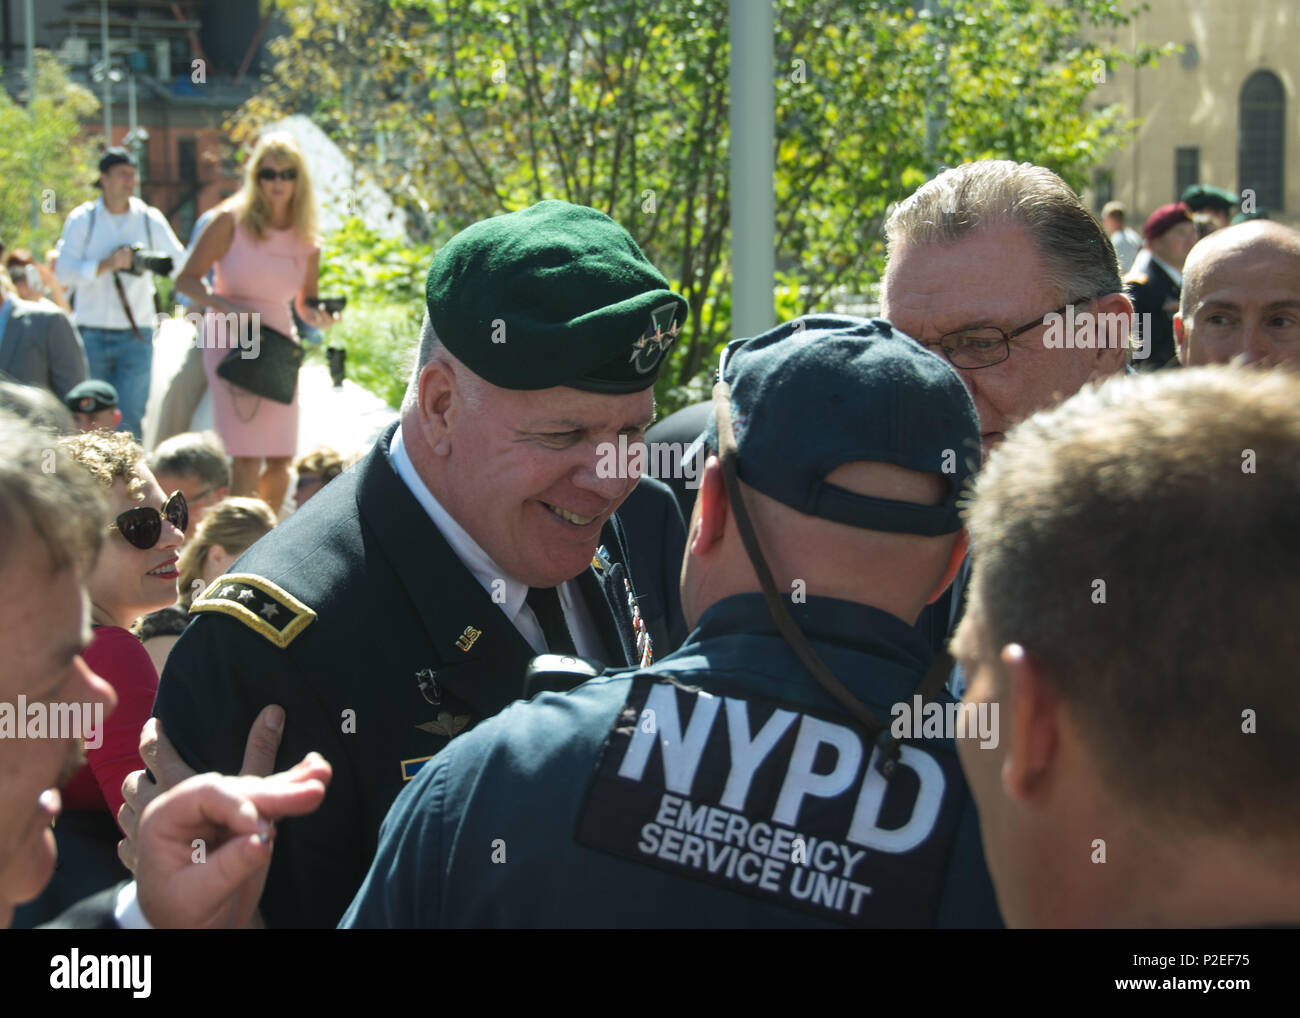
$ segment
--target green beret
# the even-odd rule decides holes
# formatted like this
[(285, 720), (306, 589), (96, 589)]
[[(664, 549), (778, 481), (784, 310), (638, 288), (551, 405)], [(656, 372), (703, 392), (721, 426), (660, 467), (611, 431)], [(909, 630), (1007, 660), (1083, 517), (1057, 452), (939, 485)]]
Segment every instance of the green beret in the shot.
[(1180, 199), (1185, 204), (1193, 211), (1200, 211), (1206, 209), (1213, 209), (1225, 211), (1239, 202), (1239, 196), (1230, 191), (1207, 185), (1190, 185), (1184, 191)]
[(563, 385), (595, 392), (621, 394), (641, 391), (654, 384), (665, 353), (679, 334), (687, 313), (686, 300), (670, 290), (666, 279), (647, 259), (628, 232), (601, 211), (549, 199), (526, 209), (477, 222), (456, 235), (437, 254), (427, 276), (426, 299), (431, 325), (446, 348), (478, 376), (501, 388), (531, 390)]

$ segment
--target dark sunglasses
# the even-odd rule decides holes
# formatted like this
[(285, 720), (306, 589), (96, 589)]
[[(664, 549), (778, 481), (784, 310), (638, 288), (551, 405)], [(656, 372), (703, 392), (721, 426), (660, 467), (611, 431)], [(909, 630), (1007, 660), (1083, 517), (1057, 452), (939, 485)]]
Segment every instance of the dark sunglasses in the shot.
[(130, 509), (117, 516), (113, 525), (131, 545), (142, 550), (153, 548), (159, 541), (162, 531), (162, 521), (164, 517), (177, 529), (184, 532), (188, 524), (188, 505), (182, 492), (177, 491), (168, 499), (161, 512), (156, 508), (144, 506)]
[(259, 170), (257, 175), (259, 180), (264, 181), (271, 181), (277, 178), (286, 181), (292, 181), (296, 180), (298, 173), (297, 168), (289, 168), (280, 170), (276, 170), (268, 167), (264, 167)]

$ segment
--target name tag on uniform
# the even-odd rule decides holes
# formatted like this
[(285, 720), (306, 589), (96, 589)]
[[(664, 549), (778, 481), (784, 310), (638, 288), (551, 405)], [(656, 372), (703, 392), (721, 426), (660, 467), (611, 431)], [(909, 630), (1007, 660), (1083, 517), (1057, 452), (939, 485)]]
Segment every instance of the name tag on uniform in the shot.
[(854, 728), (817, 713), (767, 700), (718, 696), (643, 676), (634, 680), (627, 700), (604, 745), (579, 815), (575, 839), (588, 847), (849, 926), (932, 926), (937, 914), (966, 791), (951, 744), (933, 754), (919, 743), (901, 745), (900, 765), (888, 782), (875, 768), (874, 747)]

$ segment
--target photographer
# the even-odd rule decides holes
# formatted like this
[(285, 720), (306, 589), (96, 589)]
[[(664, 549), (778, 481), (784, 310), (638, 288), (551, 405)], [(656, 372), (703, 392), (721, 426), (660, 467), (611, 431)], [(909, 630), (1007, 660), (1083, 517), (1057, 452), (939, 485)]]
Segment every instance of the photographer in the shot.
[(74, 289), (74, 319), (82, 335), (92, 377), (109, 381), (117, 389), (123, 414), (122, 430), (141, 437), (141, 422), (149, 391), (152, 361), (152, 328), (156, 312), (153, 273), (172, 275), (185, 252), (162, 212), (133, 197), (137, 179), (135, 159), (123, 148), (109, 148), (99, 160), (101, 198), (79, 206), (70, 213), (57, 246), (57, 278), (66, 286)]

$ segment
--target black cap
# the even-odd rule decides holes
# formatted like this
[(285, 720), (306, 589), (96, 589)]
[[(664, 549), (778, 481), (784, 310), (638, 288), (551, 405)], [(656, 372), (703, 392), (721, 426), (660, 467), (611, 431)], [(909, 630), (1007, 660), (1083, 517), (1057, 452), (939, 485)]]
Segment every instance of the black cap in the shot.
[(686, 319), (687, 303), (650, 262), (626, 230), (597, 209), (549, 199), (526, 209), (476, 222), (441, 247), (426, 277), (426, 302), (431, 324), (446, 348), (476, 374), (500, 388), (532, 391), (562, 385), (595, 392), (621, 394), (642, 391), (654, 384), (662, 361)]
[[(980, 466), (980, 426), (971, 397), (957, 372), (946, 362), (882, 320), (823, 314), (796, 319), (736, 346), (726, 361), (726, 381), (730, 387), (738, 475), (748, 486), (800, 512), (861, 528), (933, 536), (957, 532), (962, 526), (957, 503), (966, 481)], [(939, 505), (924, 505), (864, 496), (825, 482), (826, 476), (841, 465), (860, 461), (889, 463), (912, 470), (940, 474), (948, 480), (948, 493)], [(716, 420), (711, 420), (705, 440), (718, 449)]]
[[(124, 147), (115, 146), (107, 149), (100, 158), (98, 165), (99, 173), (102, 175), (116, 165), (125, 164), (135, 167), (137, 162), (134, 156)], [(96, 187), (100, 186), (98, 177), (94, 183)]]
[(72, 388), (64, 398), (65, 405), (74, 412), (85, 413), (93, 413), (101, 410), (118, 407), (118, 395), (115, 387), (105, 381), (92, 379), (83, 382)]

